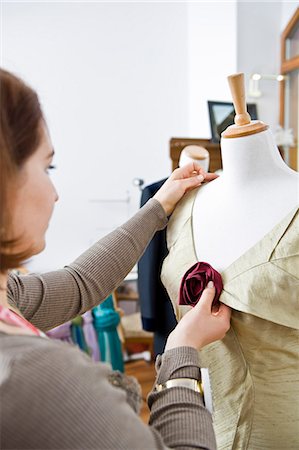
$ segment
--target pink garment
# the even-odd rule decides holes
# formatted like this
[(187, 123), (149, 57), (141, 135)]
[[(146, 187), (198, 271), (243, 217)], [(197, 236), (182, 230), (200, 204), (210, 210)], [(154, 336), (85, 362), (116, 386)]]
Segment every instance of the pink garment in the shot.
[(27, 320), (20, 316), (16, 313), (8, 308), (4, 307), (0, 305), (0, 321), (8, 325), (23, 329), (29, 331), (33, 334), (39, 336), (45, 336), (43, 332), (42, 332), (29, 322)]

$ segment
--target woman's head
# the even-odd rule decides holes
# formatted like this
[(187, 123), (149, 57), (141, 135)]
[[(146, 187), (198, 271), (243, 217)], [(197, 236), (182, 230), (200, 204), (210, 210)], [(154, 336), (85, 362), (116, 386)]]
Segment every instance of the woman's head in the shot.
[(48, 175), (48, 171), (53, 155), (52, 147), (37, 94), (21, 80), (7, 71), (0, 69), (0, 201), (0, 272), (19, 266), (22, 261), (42, 250), (45, 244), (44, 237), (57, 195), (54, 187)]

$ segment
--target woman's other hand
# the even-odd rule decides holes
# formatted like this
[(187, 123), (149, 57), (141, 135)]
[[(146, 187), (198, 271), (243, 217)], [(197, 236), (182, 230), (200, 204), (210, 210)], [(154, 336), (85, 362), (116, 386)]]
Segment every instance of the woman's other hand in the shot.
[(173, 211), (176, 205), (185, 193), (199, 186), (204, 182), (210, 181), (218, 177), (218, 175), (211, 173), (207, 173), (196, 163), (192, 162), (182, 167), (174, 170), (170, 177), (166, 181), (155, 195), (154, 198), (160, 202), (167, 215), (170, 215)]
[(221, 303), (219, 309), (212, 309), (212, 304), (215, 294), (215, 288), (213, 282), (210, 281), (207, 288), (203, 292), (199, 302), (184, 316), (169, 336), (166, 344), (165, 351), (176, 347), (185, 346), (192, 347), (198, 350), (210, 343), (223, 338), (230, 327), (230, 323), (231, 309), (225, 305)]

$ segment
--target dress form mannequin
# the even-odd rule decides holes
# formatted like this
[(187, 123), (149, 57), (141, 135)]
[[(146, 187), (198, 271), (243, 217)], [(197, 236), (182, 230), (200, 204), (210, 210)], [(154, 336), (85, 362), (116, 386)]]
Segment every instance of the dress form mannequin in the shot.
[[(200, 349), (201, 366), (208, 369), (211, 390), (205, 387), (205, 394), (212, 395), (213, 420), (218, 450), (292, 450), (299, 447), (299, 417), (298, 400), (295, 393), (299, 391), (298, 362), (299, 319), (298, 314), (299, 216), (297, 192), (298, 175), (284, 164), (265, 124), (255, 121), (251, 122), (245, 111), (244, 88), (241, 95), (234, 99), (237, 116), (235, 120), (236, 126), (229, 127), (222, 136), (223, 173), (215, 180), (186, 195), (173, 212), (167, 228), (167, 242), (169, 252), (163, 263), (161, 278), (172, 302), (176, 316), (179, 321), (192, 307), (181, 303), (181, 283), (188, 270), (198, 267), (198, 262), (206, 262), (221, 273), (223, 284), (220, 301), (232, 308), (231, 327), (223, 339)], [(199, 300), (192, 287), (198, 279), (206, 280), (198, 271), (189, 285), (184, 285), (193, 300)], [(233, 78), (242, 83), (242, 75)]]
[(193, 209), (193, 216), (194, 244), (198, 260), (208, 262), (217, 270), (221, 271), (225, 269), (261, 239), (298, 205), (298, 174), (287, 166), (282, 159), (267, 126), (261, 122), (255, 121), (250, 122), (250, 117), (246, 111), (243, 74), (238, 74), (229, 77), (231, 89), (237, 114), (235, 120), (236, 125), (229, 127), (222, 135), (221, 144), (223, 168), (223, 172), (219, 178), (198, 190)]
[(195, 162), (200, 165), (206, 173), (209, 169), (209, 152), (204, 148), (197, 145), (190, 145), (185, 147), (182, 151), (180, 155), (179, 163), (179, 167), (182, 167), (191, 162)]

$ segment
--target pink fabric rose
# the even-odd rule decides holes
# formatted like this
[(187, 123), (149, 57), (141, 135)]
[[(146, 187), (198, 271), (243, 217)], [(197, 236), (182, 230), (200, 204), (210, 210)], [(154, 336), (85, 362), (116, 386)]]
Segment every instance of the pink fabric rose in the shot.
[(223, 286), (222, 279), (220, 273), (215, 270), (212, 266), (207, 263), (203, 262), (198, 262), (191, 267), (185, 274), (182, 279), (180, 287), (180, 292), (179, 305), (189, 305), (194, 307), (200, 299), (201, 295), (203, 291), (206, 287), (209, 281), (213, 281), (215, 286), (216, 293), (213, 302), (213, 306), (219, 304), (219, 299)]

